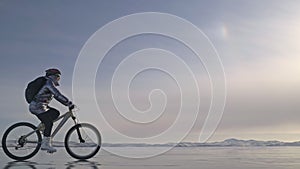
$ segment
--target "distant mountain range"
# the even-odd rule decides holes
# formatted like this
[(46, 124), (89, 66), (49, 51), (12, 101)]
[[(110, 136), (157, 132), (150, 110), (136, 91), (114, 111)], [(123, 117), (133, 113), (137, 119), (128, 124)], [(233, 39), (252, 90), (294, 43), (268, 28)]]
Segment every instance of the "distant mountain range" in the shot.
[(155, 144), (135, 143), (123, 143), (117, 144), (105, 143), (104, 142), (102, 146), (107, 147), (175, 147), (224, 147), (252, 147), (265, 146), (263, 147), (270, 146), (300, 146), (300, 141), (294, 142), (284, 142), (273, 140), (275, 141), (267, 141), (247, 140), (241, 140), (233, 138), (229, 139), (227, 139), (223, 141), (219, 142), (211, 142), (203, 143), (189, 142), (173, 143), (159, 144)]
[[(293, 142), (289, 142), (275, 141), (277, 140), (271, 141), (267, 141), (247, 140), (241, 140), (233, 138), (229, 139), (227, 139), (223, 141), (219, 142), (208, 142), (204, 143), (190, 142), (173, 143), (157, 144), (137, 143), (103, 143), (102, 146), (105, 147), (260, 147), (281, 146), (300, 146), (300, 141)], [(54, 141), (53, 144), (56, 147), (64, 147), (64, 142)], [(96, 144), (86, 144), (84, 145), (80, 145), (83, 146), (93, 146)], [(77, 143), (72, 143), (72, 146), (77, 146)]]

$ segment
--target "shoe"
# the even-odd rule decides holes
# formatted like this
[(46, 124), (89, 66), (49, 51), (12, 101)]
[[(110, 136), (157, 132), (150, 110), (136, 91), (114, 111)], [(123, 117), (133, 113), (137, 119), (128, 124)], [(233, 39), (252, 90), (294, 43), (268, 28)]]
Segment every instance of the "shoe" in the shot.
[(42, 141), (41, 148), (41, 150), (47, 150), (48, 153), (53, 153), (57, 151), (54, 147), (52, 147), (51, 141), (51, 137), (44, 137)]

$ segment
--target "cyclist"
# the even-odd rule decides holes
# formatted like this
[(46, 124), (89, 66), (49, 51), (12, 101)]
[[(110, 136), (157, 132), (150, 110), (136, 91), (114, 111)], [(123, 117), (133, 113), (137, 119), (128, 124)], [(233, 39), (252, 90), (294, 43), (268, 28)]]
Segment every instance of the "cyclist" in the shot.
[(59, 111), (49, 106), (48, 105), (54, 97), (55, 99), (64, 105), (70, 107), (68, 108), (73, 109), (75, 106), (69, 99), (60, 93), (56, 86), (59, 86), (59, 82), (61, 74), (59, 70), (55, 68), (52, 68), (45, 71), (46, 72), (45, 79), (46, 77), (46, 82), (35, 96), (32, 102), (30, 102), (29, 108), (30, 112), (37, 116), (39, 120), (43, 123), (44, 123), (45, 127), (43, 134), (43, 138), (41, 146), (41, 150), (47, 150), (47, 152), (51, 153), (56, 152), (56, 150), (52, 145), (51, 141), (51, 137), (50, 137), (53, 124), (53, 121), (59, 117), (60, 113)]

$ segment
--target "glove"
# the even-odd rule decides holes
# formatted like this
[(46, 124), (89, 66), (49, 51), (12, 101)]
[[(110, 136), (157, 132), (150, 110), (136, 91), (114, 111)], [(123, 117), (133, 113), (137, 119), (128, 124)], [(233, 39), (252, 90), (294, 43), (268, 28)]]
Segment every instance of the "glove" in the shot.
[(75, 105), (70, 101), (68, 104), (69, 110), (71, 110), (75, 108)]
[(75, 105), (73, 104), (69, 106), (69, 109), (72, 110), (75, 108)]

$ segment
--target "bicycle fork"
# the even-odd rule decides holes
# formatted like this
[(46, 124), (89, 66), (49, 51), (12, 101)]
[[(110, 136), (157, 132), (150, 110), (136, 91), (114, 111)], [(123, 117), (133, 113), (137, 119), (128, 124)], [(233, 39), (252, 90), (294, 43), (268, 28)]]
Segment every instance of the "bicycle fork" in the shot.
[(81, 143), (85, 143), (85, 140), (83, 139), (79, 129), (80, 126), (81, 128), (80, 123), (79, 125), (76, 121), (76, 117), (73, 116), (72, 118), (75, 124), (77, 133), (78, 134), (78, 138), (80, 142)]

